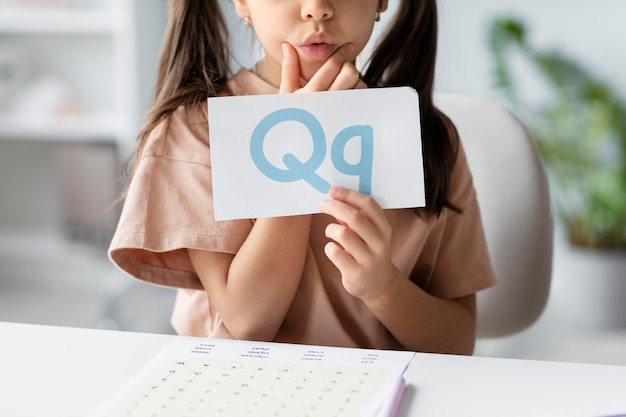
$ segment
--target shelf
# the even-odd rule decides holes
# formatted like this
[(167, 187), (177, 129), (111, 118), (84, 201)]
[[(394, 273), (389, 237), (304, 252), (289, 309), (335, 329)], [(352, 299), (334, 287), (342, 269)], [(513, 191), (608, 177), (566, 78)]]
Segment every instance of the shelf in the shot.
[(0, 140), (22, 140), (95, 143), (112, 143), (119, 139), (122, 134), (118, 119), (113, 116), (86, 116), (57, 119), (35, 120), (23, 118), (18, 118), (6, 115), (0, 115)]
[[(119, 188), (123, 183), (121, 164), (131, 152), (155, 83), (163, 29), (167, 21), (167, 0), (0, 0), (0, 49), (8, 52), (2, 61), (4, 73), (20, 75), (10, 79), (0, 104), (0, 189), (4, 193), (0, 211), (0, 276), (13, 277), (18, 275), (32, 278), (33, 286), (54, 274), (65, 276), (70, 270), (80, 276), (86, 269), (47, 261), (77, 257), (76, 250), (64, 240), (65, 232), (77, 241), (101, 246), (116, 221), (118, 207), (108, 208), (119, 196)], [(61, 237), (37, 234), (41, 230), (60, 231)], [(25, 257), (11, 251), (14, 245), (23, 250)], [(15, 228), (15, 233), (5, 232), (2, 228)], [(0, 293), (6, 288), (0, 284)]]
[(120, 24), (119, 19), (115, 19), (114, 13), (110, 10), (106, 9), (17, 9), (0, 7), (0, 33), (21, 34), (109, 34), (115, 32)]

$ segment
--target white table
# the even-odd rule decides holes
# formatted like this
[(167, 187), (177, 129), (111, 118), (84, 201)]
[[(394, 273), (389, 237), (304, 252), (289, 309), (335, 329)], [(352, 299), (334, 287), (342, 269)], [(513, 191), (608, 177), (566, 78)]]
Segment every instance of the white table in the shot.
[[(560, 417), (598, 417), (620, 412), (626, 414), (626, 367), (616, 366), (547, 362), (426, 354), (418, 353), (405, 372), (407, 387), (399, 415), (427, 417), (466, 416), (489, 417), (541, 416)], [(133, 375), (175, 336), (20, 324), (0, 322), (0, 417), (83, 417)]]

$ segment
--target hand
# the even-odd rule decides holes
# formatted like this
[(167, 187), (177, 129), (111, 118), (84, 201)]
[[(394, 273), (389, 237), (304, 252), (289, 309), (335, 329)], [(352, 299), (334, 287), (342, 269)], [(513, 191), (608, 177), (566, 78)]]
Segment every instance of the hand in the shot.
[(333, 223), (327, 226), (325, 233), (328, 238), (333, 239), (325, 247), (325, 252), (328, 257), (341, 272), (343, 286), (350, 294), (363, 300), (372, 299), (384, 293), (385, 289), (389, 289), (391, 280), (397, 276), (397, 270), (391, 260), (391, 227), (381, 207), (372, 197), (365, 194), (339, 187), (331, 187), (330, 194), (331, 199), (323, 201), (320, 205), (321, 211), (334, 217), (338, 223)]
[(280, 93), (308, 92), (351, 89), (360, 88), (367, 88), (366, 84), (360, 79), (360, 75), (353, 64), (349, 60), (350, 54), (354, 51), (354, 46), (350, 44), (343, 45), (329, 57), (308, 82), (303, 85), (301, 74), (300, 64), (297, 52), (289, 43), (282, 43), (282, 50), (283, 54), (281, 84), (279, 89)]

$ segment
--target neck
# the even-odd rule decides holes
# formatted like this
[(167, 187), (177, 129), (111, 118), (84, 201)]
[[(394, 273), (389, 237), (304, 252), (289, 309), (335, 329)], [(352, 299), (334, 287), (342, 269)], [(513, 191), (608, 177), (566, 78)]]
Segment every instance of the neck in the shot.
[(252, 68), (252, 72), (265, 81), (270, 84), (278, 88), (279, 88), (281, 80), (281, 69), (276, 70), (267, 60), (263, 59), (263, 60), (257, 62)]

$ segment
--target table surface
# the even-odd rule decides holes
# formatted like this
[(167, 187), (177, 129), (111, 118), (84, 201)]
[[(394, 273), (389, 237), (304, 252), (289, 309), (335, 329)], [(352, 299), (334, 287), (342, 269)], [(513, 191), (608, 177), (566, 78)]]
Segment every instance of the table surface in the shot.
[[(601, 417), (618, 414), (626, 414), (626, 366), (614, 366), (474, 357), (417, 353), (404, 374), (407, 386), (398, 416), (404, 416), (551, 417)], [(168, 343), (179, 336), (110, 331), (0, 322), (0, 416), (7, 417), (84, 417), (138, 371)]]

